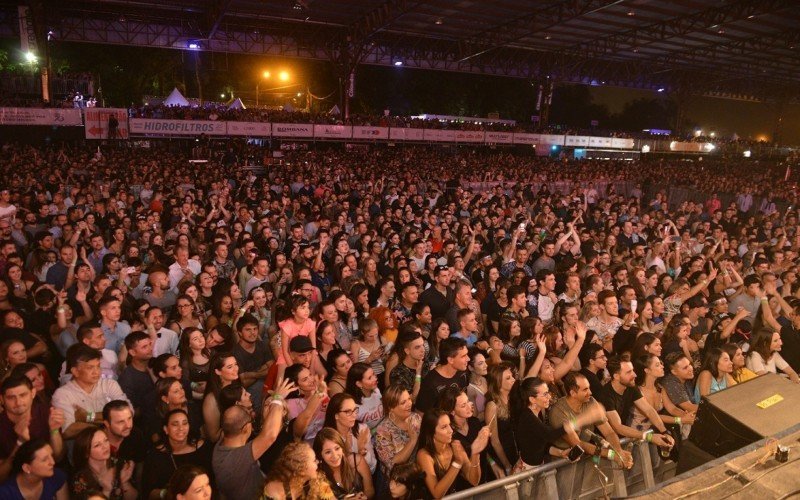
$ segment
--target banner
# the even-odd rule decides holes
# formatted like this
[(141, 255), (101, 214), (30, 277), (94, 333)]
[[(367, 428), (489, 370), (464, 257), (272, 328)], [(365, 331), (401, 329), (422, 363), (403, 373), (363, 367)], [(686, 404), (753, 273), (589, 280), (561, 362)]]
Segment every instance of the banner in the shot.
[(156, 119), (131, 118), (129, 121), (130, 133), (140, 135), (159, 135), (163, 136), (184, 135), (226, 135), (227, 129), (225, 122), (216, 121), (194, 120), (178, 120)]
[(35, 33), (33, 19), (29, 7), (20, 5), (18, 7), (18, 13), (20, 37), (21, 51), (25, 54), (30, 53), (34, 55), (38, 55), (38, 44)]
[(367, 139), (372, 140), (389, 139), (389, 128), (385, 127), (357, 126), (352, 126), (352, 139)]
[(634, 149), (635, 145), (634, 139), (628, 138), (611, 138), (611, 147), (617, 149)]
[(54, 109), (46, 108), (0, 108), (0, 125), (33, 125), (56, 126), (82, 126), (81, 110), (77, 108)]
[(462, 143), (484, 143), (484, 131), (455, 131), (455, 138), (456, 142)]
[(513, 144), (513, 133), (509, 132), (498, 132), (487, 131), (485, 134), (485, 143), (508, 144)]
[(539, 139), (541, 144), (550, 145), (554, 145), (563, 146), (565, 142), (565, 135), (547, 134), (539, 134)]
[[(122, 108), (84, 108), (85, 134), (85, 139), (128, 139), (129, 135), (127, 110)], [(109, 120), (112, 115), (116, 117), (117, 123), (116, 131), (113, 138), (109, 136)]]
[(423, 134), (423, 138), (425, 141), (440, 142), (455, 142), (455, 131), (451, 130), (428, 129), (424, 129)]
[(314, 137), (323, 138), (351, 138), (352, 134), (352, 127), (341, 125), (323, 125), (318, 124), (314, 126)]
[(589, 137), (589, 147), (609, 148), (613, 147), (613, 142), (611, 137)]
[(585, 147), (589, 146), (589, 136), (575, 136), (569, 135), (565, 137), (565, 145), (572, 147)]
[(274, 123), (272, 126), (272, 135), (278, 137), (289, 137), (308, 138), (312, 138), (314, 134), (314, 126), (311, 124), (286, 124)]
[(681, 152), (706, 152), (710, 151), (714, 149), (713, 145), (709, 143), (691, 142), (684, 142), (672, 141), (669, 145), (670, 151)]
[(423, 129), (411, 128), (391, 128), (389, 132), (390, 132), (390, 139), (395, 140), (418, 141), (423, 141)]
[(271, 134), (271, 123), (253, 122), (247, 122), (229, 121), (227, 124), (227, 134), (234, 136), (265, 137), (269, 137)]

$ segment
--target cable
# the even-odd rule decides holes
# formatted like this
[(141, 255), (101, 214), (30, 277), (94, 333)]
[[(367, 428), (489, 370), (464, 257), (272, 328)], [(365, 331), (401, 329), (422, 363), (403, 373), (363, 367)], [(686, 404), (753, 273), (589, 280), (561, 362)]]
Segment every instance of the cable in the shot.
[(764, 472), (751, 480), (741, 488), (721, 498), (720, 500), (723, 500), (741, 492), (768, 474), (772, 473), (776, 470), (781, 468), (798, 460), (800, 460), (800, 456), (770, 469)]
[[(743, 469), (739, 472), (717, 483), (711, 485), (707, 487), (694, 490), (677, 497), (672, 500), (679, 500), (714, 489), (740, 476), (753, 468), (757, 465), (765, 463), (771, 456), (773, 456), (778, 443), (777, 439), (771, 438), (764, 444), (765, 454), (749, 466)], [(790, 464), (793, 460), (782, 465)]]
[(785, 500), (792, 496), (793, 495), (800, 495), (800, 489), (798, 489), (793, 491), (792, 491), (776, 499), (777, 500)]

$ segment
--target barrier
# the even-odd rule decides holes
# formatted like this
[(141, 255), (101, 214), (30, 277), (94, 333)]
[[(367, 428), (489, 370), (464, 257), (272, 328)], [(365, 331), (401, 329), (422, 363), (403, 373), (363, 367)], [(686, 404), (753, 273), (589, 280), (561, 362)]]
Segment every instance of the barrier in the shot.
[(505, 478), (500, 479), (446, 496), (444, 500), (518, 500), (534, 498), (545, 500), (586, 499), (611, 494), (616, 497), (628, 496), (629, 492), (652, 488), (656, 483), (656, 472), (660, 476), (674, 473), (675, 463), (659, 461), (658, 469), (653, 469), (654, 456), (651, 452), (650, 444), (639, 441), (633, 442), (627, 439), (622, 441), (623, 446), (631, 446), (635, 464), (632, 470), (626, 471), (614, 466), (604, 459), (598, 467), (591, 459), (586, 459), (574, 464), (565, 459), (560, 459)]

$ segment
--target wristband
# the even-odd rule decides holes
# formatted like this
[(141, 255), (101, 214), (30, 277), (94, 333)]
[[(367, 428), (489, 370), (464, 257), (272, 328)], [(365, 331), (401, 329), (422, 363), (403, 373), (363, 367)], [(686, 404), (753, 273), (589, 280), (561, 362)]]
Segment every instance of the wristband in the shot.
[(609, 460), (613, 460), (615, 456), (615, 454), (614, 450), (610, 449), (608, 449), (607, 457)]
[(490, 465), (496, 465), (496, 463), (492, 457), (490, 456), (486, 458), (488, 459), (487, 460)]
[(681, 417), (675, 417), (675, 424), (680, 425), (682, 425), (682, 421)]
[(651, 432), (646, 434), (646, 441), (649, 442), (647, 443), (652, 442), (653, 437), (653, 433)]
[(420, 375), (416, 375), (415, 377), (415, 381), (417, 382), (421, 382), (422, 378), (422, 376)]
[(270, 403), (270, 405), (274, 405), (283, 406), (283, 401), (279, 399), (273, 399)]
[(577, 422), (577, 418), (573, 417), (569, 419), (569, 422), (573, 430), (577, 433), (579, 429)]
[(273, 401), (274, 400), (278, 400), (279, 401), (283, 399), (283, 396), (280, 394), (277, 393), (272, 396)]
[(62, 306), (60, 306), (57, 308), (57, 312), (60, 313), (65, 313), (66, 309)]
[(95, 417), (95, 412), (89, 412), (87, 413), (86, 422), (89, 423), (90, 423), (94, 421)]
[(760, 300), (761, 302), (766, 304), (767, 302), (768, 304), (768, 298), (766, 297), (762, 297)]
[(59, 434), (60, 430), (61, 429), (57, 428), (55, 429), (51, 429), (50, 432), (51, 435), (55, 435)]
[(462, 468), (462, 464), (455, 462), (451, 462), (451, 467), (457, 469), (455, 470), (459, 470)]

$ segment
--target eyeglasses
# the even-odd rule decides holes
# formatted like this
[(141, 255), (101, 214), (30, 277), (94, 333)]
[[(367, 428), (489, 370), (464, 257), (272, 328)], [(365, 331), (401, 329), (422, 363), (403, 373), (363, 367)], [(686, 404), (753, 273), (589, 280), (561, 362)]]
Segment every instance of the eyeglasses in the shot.
[(360, 407), (358, 406), (355, 407), (351, 409), (343, 409), (338, 412), (346, 415), (351, 416), (357, 413)]
[(177, 307), (181, 308), (192, 307), (192, 305), (190, 304), (178, 304)]

